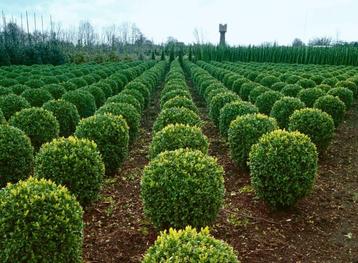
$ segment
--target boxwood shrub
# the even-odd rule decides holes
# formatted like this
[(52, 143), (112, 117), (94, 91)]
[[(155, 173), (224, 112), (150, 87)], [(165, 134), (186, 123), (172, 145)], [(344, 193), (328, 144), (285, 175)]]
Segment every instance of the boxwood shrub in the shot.
[(250, 150), (253, 144), (257, 143), (260, 137), (265, 134), (270, 132), (278, 128), (277, 123), (275, 119), (262, 114), (249, 114), (247, 115), (239, 116), (234, 120), (230, 124), (228, 132), (228, 139), (231, 157), (237, 165), (244, 169), (247, 168), (247, 162), (249, 155)]
[(211, 100), (209, 106), (209, 110), (210, 108), (209, 114), (213, 121), (216, 126), (219, 126), (220, 110), (228, 103), (235, 101), (240, 100), (240, 97), (236, 94), (230, 91), (230, 92), (221, 93), (214, 96)]
[(169, 229), (169, 232), (163, 231), (153, 245), (149, 248), (145, 254), (142, 263), (165, 262), (187, 262), (189, 257), (191, 262), (209, 262), (232, 263), (239, 263), (238, 259), (234, 252), (232, 247), (220, 240), (218, 240), (211, 236), (207, 227), (198, 231), (194, 228), (189, 227), (191, 226), (187, 226), (182, 230)]
[(317, 99), (325, 95), (327, 93), (320, 88), (316, 87), (316, 88), (305, 89), (299, 92), (298, 94), (298, 98), (303, 102), (304, 102), (307, 107), (313, 107), (313, 105)]
[(256, 99), (261, 95), (268, 91), (270, 91), (270, 89), (266, 87), (262, 86), (256, 86), (255, 88), (250, 91), (249, 97), (249, 101), (254, 104), (256, 103)]
[(223, 168), (217, 164), (216, 160), (198, 150), (183, 149), (179, 149), (174, 151), (166, 151), (160, 154), (155, 158), (145, 167), (143, 176), (141, 182), (141, 195), (144, 207), (144, 211), (146, 215), (158, 229), (164, 229), (169, 227), (182, 228), (188, 225), (195, 227), (200, 227), (210, 225), (215, 219), (223, 203), (224, 193), (224, 187)]
[(263, 199), (268, 205), (274, 209), (279, 209), (292, 206), (301, 198), (307, 195), (312, 189), (315, 179), (317, 171), (317, 162), (318, 156), (316, 148), (307, 135), (302, 134), (298, 132), (289, 132), (281, 130), (276, 130), (261, 137), (258, 143), (253, 146), (250, 153), (249, 159), (251, 182), (258, 197)]
[(20, 96), (13, 94), (8, 94), (10, 95), (0, 96), (0, 108), (2, 111), (6, 120), (9, 120), (12, 115), (21, 110), (26, 108), (30, 108), (31, 106), (28, 101), (24, 98)]
[(347, 110), (352, 106), (354, 97), (353, 98), (353, 93), (350, 89), (342, 87), (331, 88), (327, 93), (327, 95), (337, 96), (345, 105)]
[(102, 185), (105, 168), (100, 154), (97, 150), (96, 144), (92, 141), (85, 139), (81, 139), (71, 136), (67, 138), (61, 137), (43, 145), (36, 156), (35, 163), (35, 175), (36, 177), (49, 179), (54, 182), (65, 186), (76, 196), (78, 201), (84, 206), (97, 199)]
[(49, 92), (45, 89), (39, 88), (35, 88), (37, 89), (28, 89), (24, 91), (21, 95), (23, 97), (29, 102), (32, 107), (40, 107), (46, 102), (52, 99), (54, 99), (53, 98), (50, 92)]
[(55, 262), (64, 263), (69, 262), (78, 263), (82, 262), (83, 224), (83, 211), (80, 205), (65, 187), (56, 185), (55, 183), (43, 179), (29, 178), (28, 180), (9, 185), (0, 192), (0, 234), (2, 238), (0, 240), (0, 262)]
[(346, 107), (344, 103), (337, 97), (330, 95), (325, 95), (316, 100), (316, 101), (313, 106), (315, 108), (321, 109), (323, 111), (328, 113), (333, 118), (336, 128), (343, 121), (346, 110)]
[(255, 104), (255, 105), (259, 110), (260, 113), (264, 114), (269, 115), (274, 104), (277, 101), (283, 97), (283, 94), (277, 91), (268, 91), (257, 97)]
[(191, 95), (189, 91), (185, 90), (175, 90), (168, 92), (164, 94), (162, 93), (161, 92), (160, 103), (160, 104), (161, 109), (163, 105), (169, 100), (178, 96), (183, 97), (187, 97), (185, 98), (191, 99)]
[(252, 90), (257, 87), (264, 87), (259, 84), (254, 82), (247, 82), (243, 84), (242, 85), (239, 94), (242, 100), (249, 101), (249, 96)]
[(97, 145), (99, 151), (102, 155), (106, 170), (106, 175), (112, 175), (116, 173), (127, 156), (128, 154), (129, 132), (129, 128), (123, 116), (119, 115), (120, 116), (109, 114), (99, 114), (81, 120), (76, 128), (75, 135), (80, 138), (86, 138), (94, 141)]
[(11, 126), (5, 125), (0, 125), (0, 189), (5, 186), (8, 182), (15, 183), (21, 179), (25, 179), (31, 175), (33, 171), (33, 149), (30, 140), (25, 133), (17, 128)]
[(96, 114), (102, 114), (109, 113), (113, 115), (119, 115), (123, 116), (127, 123), (129, 128), (129, 142), (130, 144), (134, 141), (138, 134), (140, 126), (141, 115), (138, 113), (136, 108), (130, 104), (126, 103), (106, 103), (106, 104), (101, 107), (101, 108), (97, 110)]
[(75, 105), (81, 118), (85, 118), (90, 116), (94, 114), (96, 110), (96, 104), (95, 99), (92, 94), (86, 91), (82, 90), (76, 90), (72, 91), (69, 91), (62, 96), (62, 99), (71, 103)]
[(280, 128), (284, 129), (288, 129), (289, 118), (293, 113), (296, 109), (297, 110), (301, 109), (305, 107), (305, 105), (300, 99), (291, 97), (283, 97), (274, 103), (274, 104), (271, 111), (270, 116), (275, 118)]
[(98, 108), (102, 106), (106, 101), (106, 98), (105, 94), (101, 88), (93, 85), (83, 88), (83, 90), (88, 92), (93, 96), (95, 100), (96, 108)]
[(149, 151), (150, 159), (152, 159), (162, 152), (167, 151), (175, 150), (181, 148), (189, 148), (195, 150), (199, 150), (207, 155), (208, 151), (208, 146), (209, 144), (208, 139), (202, 132), (200, 128), (182, 124), (170, 124), (155, 134), (152, 140)]
[(163, 104), (162, 109), (162, 110), (164, 109), (176, 107), (183, 107), (193, 111), (194, 112), (198, 114), (198, 110), (196, 106), (191, 99), (184, 97), (177, 96), (167, 101), (167, 102)]
[(156, 132), (160, 131), (162, 129), (166, 126), (170, 124), (186, 124), (192, 126), (196, 126), (200, 127), (202, 126), (202, 122), (199, 116), (194, 112), (186, 108), (180, 107), (182, 108), (172, 107), (174, 108), (163, 109), (165, 110), (161, 111), (153, 125), (153, 131)]
[(56, 84), (55, 84), (44, 85), (43, 89), (47, 90), (52, 96), (55, 99), (59, 99), (64, 95), (62, 94), (66, 93), (66, 90), (62, 85)]
[(127, 94), (123, 94), (123, 92), (120, 93), (120, 94), (113, 96), (107, 99), (106, 104), (111, 103), (127, 103), (133, 106), (134, 106), (138, 113), (142, 114), (142, 106), (140, 102), (132, 95)]
[(228, 103), (220, 110), (220, 112), (219, 127), (221, 135), (225, 138), (227, 138), (228, 134), (228, 130), (231, 123), (231, 122), (239, 116), (242, 116), (247, 114), (251, 114), (258, 113), (258, 108), (254, 105), (249, 102), (238, 100)]
[(40, 108), (33, 107), (33, 108), (24, 109), (12, 116), (9, 121), (9, 124), (22, 130), (29, 137), (34, 148), (37, 150), (41, 147), (42, 144), (46, 143), (59, 136), (59, 123), (55, 117), (50, 111)]
[(302, 90), (303, 90), (302, 86), (301, 86), (297, 84), (289, 84), (287, 85), (281, 90), (282, 94), (286, 95), (284, 96), (297, 97), (298, 93)]
[(324, 152), (327, 148), (334, 135), (335, 126), (332, 117), (328, 114), (318, 109), (308, 108), (298, 110), (293, 113), (289, 120), (289, 127), (288, 125), (290, 131), (298, 131), (309, 136), (311, 140), (316, 146), (320, 153)]
[(59, 100), (52, 100), (44, 104), (42, 108), (49, 111), (53, 113), (53, 114), (56, 118), (59, 124), (59, 136), (62, 136), (67, 137), (73, 134), (80, 119), (77, 109), (75, 105), (67, 101), (61, 99)]

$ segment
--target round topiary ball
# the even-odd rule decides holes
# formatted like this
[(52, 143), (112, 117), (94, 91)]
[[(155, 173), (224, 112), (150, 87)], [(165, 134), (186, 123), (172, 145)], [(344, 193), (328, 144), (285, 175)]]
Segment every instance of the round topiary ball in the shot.
[(134, 141), (138, 134), (140, 126), (141, 115), (138, 113), (136, 108), (130, 104), (126, 103), (107, 103), (95, 112), (97, 113), (95, 114), (102, 114), (109, 113), (113, 115), (119, 115), (123, 116), (127, 123), (129, 128), (129, 143), (130, 145)]
[(170, 124), (186, 124), (192, 126), (196, 126), (200, 127), (202, 126), (202, 122), (199, 116), (194, 112), (186, 108), (181, 108), (173, 107), (175, 108), (164, 109), (158, 116), (153, 126), (153, 131), (156, 132), (160, 131), (162, 129), (166, 126)]
[(198, 110), (192, 100), (185, 97), (182, 97), (178, 96), (169, 100), (165, 103), (163, 105), (161, 109), (163, 110), (164, 109), (176, 107), (184, 107), (191, 110), (196, 113), (198, 114)]
[(191, 100), (192, 99), (191, 96), (190, 92), (186, 90), (175, 90), (168, 92), (164, 94), (161, 93), (160, 102), (160, 107), (162, 108), (165, 103), (171, 99), (177, 97), (177, 96), (184, 97), (185, 97)]
[(247, 115), (239, 116), (231, 122), (228, 132), (228, 139), (231, 157), (238, 166), (245, 169), (247, 166), (247, 162), (249, 155), (250, 150), (253, 144), (257, 143), (260, 137), (265, 134), (270, 132), (278, 128), (277, 123), (275, 119), (262, 114), (249, 114)]
[(10, 95), (0, 96), (0, 108), (2, 111), (6, 120), (9, 120), (11, 116), (17, 112), (22, 110), (23, 109), (31, 107), (27, 100), (24, 98), (20, 96), (12, 94), (8, 94)]
[(44, 109), (34, 107), (32, 108), (24, 109), (12, 116), (10, 120), (9, 119), (9, 124), (22, 130), (29, 137), (34, 148), (38, 150), (41, 146), (43, 144), (50, 141), (59, 136), (59, 124), (53, 113)]
[(302, 86), (301, 86), (297, 84), (289, 84), (285, 86), (281, 91), (283, 95), (291, 97), (297, 97), (298, 93), (303, 90)]
[(15, 93), (17, 95), (19, 95), (25, 91), (26, 90), (31, 88), (27, 86), (22, 84), (18, 84), (16, 85), (11, 87), (11, 88), (14, 94)]
[(128, 154), (129, 128), (123, 116), (109, 114), (100, 114), (84, 119), (82, 119), (76, 128), (75, 135), (80, 138), (86, 138), (94, 141), (97, 145), (99, 151), (102, 155), (106, 170), (106, 175), (112, 175), (116, 173), (127, 156)]
[(7, 182), (15, 183), (20, 180), (25, 179), (31, 175), (33, 171), (33, 149), (30, 140), (25, 133), (18, 129), (14, 127), (6, 125), (0, 125), (0, 182), (0, 192), (2, 187), (6, 186)]
[(167, 151), (175, 150), (181, 148), (189, 148), (195, 150), (199, 150), (207, 155), (208, 151), (208, 146), (209, 144), (208, 139), (202, 132), (200, 128), (182, 124), (170, 124), (155, 134), (152, 140), (149, 151), (150, 159), (152, 159), (162, 152)]
[(336, 128), (342, 122), (345, 114), (346, 110), (345, 104), (337, 97), (330, 95), (325, 95), (327, 96), (323, 96), (316, 100), (316, 101), (313, 106), (315, 108), (321, 109), (323, 111), (329, 114), (333, 118)]
[(228, 134), (228, 130), (231, 122), (239, 116), (242, 116), (247, 114), (251, 114), (258, 113), (258, 108), (254, 105), (250, 103), (245, 101), (238, 100), (227, 104), (220, 110), (220, 114), (219, 125), (220, 132), (223, 137), (227, 138)]
[(353, 98), (353, 93), (350, 89), (342, 87), (336, 87), (338, 88), (333, 88), (328, 91), (327, 95), (337, 96), (342, 102), (344, 102), (346, 109), (348, 109), (352, 106), (354, 97)]
[(289, 127), (288, 125), (290, 131), (298, 131), (309, 136), (311, 140), (316, 146), (319, 152), (324, 152), (327, 148), (334, 135), (335, 126), (332, 117), (328, 114), (318, 109), (308, 108), (297, 110), (292, 114), (289, 120)]
[(211, 99), (209, 107), (210, 109), (209, 114), (213, 121), (216, 126), (219, 126), (220, 110), (228, 103), (235, 101), (240, 100), (240, 97), (236, 94), (232, 92), (224, 92), (226, 93), (221, 93), (216, 95)]
[(99, 87), (93, 85), (83, 88), (83, 90), (88, 92), (94, 97), (96, 105), (97, 108), (101, 107), (106, 101), (106, 97), (104, 91)]
[(188, 225), (195, 227), (199, 227), (210, 225), (215, 219), (223, 203), (225, 189), (224, 188), (223, 168), (219, 166), (214, 158), (207, 155), (198, 150), (183, 149), (179, 149), (174, 151), (166, 151), (160, 154), (145, 167), (141, 183), (141, 195), (143, 202), (145, 215), (150, 218), (152, 222), (157, 228), (162, 229), (170, 227), (182, 228)]
[(268, 91), (257, 97), (255, 105), (259, 110), (260, 113), (268, 115), (270, 114), (272, 107), (276, 101), (277, 101), (283, 97), (282, 93), (281, 93), (277, 91)]
[(62, 137), (42, 146), (36, 157), (35, 164), (35, 174), (37, 177), (49, 179), (54, 182), (65, 186), (76, 196), (81, 205), (86, 205), (97, 199), (102, 185), (105, 168), (100, 154), (97, 150), (96, 144), (92, 141), (85, 139), (81, 139), (71, 136), (67, 138)]
[(66, 89), (61, 85), (57, 84), (48, 84), (43, 87), (43, 89), (47, 90), (52, 96), (55, 99), (59, 99), (66, 93)]
[(187, 262), (189, 256), (191, 262), (209, 262), (232, 263), (239, 263), (238, 259), (234, 252), (232, 247), (220, 240), (218, 240), (211, 236), (207, 227), (198, 231), (194, 228), (189, 227), (191, 226), (187, 226), (182, 230), (175, 230), (171, 228), (168, 233), (167, 231), (162, 232), (153, 245), (149, 248), (145, 254), (142, 263), (165, 262)]
[(12, 94), (14, 93), (12, 89), (12, 87), (4, 87), (0, 86), (0, 96), (9, 95), (7, 94)]
[(33, 89), (42, 88), (45, 84), (46, 86), (46, 83), (39, 79), (31, 79), (27, 81), (24, 83), (27, 87), (28, 86)]
[(289, 132), (281, 130), (277, 130), (261, 137), (258, 143), (254, 145), (251, 150), (249, 159), (251, 183), (255, 190), (256, 194), (266, 202), (271, 208), (278, 209), (293, 206), (299, 199), (307, 195), (312, 189), (317, 171), (317, 166), (318, 156), (316, 148), (307, 135), (302, 134), (298, 132)]
[(280, 128), (284, 129), (288, 129), (289, 118), (293, 113), (296, 109), (297, 110), (301, 109), (305, 107), (305, 105), (300, 99), (291, 97), (284, 97), (279, 100), (275, 102), (273, 106), (271, 111), (270, 116), (275, 118)]
[(0, 124), (6, 124), (6, 120), (4, 115), (1, 109), (0, 110)]
[(73, 90), (75, 91), (70, 91), (66, 93), (62, 96), (62, 99), (71, 103), (75, 105), (81, 118), (85, 118), (90, 116), (94, 114), (96, 110), (96, 103), (94, 98), (89, 92), (81, 90)]
[(44, 104), (42, 108), (49, 111), (53, 113), (59, 123), (59, 136), (62, 136), (67, 137), (73, 134), (80, 119), (77, 109), (75, 105), (67, 101), (61, 99), (59, 100), (52, 100)]
[(126, 103), (132, 105), (137, 111), (137, 112), (141, 114), (142, 112), (142, 108), (141, 104), (134, 96), (126, 94), (124, 94), (121, 92), (120, 94), (113, 96), (107, 99), (106, 104), (111, 103)]
[(327, 94), (320, 88), (311, 88), (309, 89), (305, 89), (300, 91), (297, 96), (301, 101), (305, 103), (306, 107), (313, 107), (313, 105), (317, 99)]
[(266, 92), (270, 91), (270, 89), (266, 87), (262, 86), (256, 86), (255, 88), (250, 91), (249, 100), (251, 103), (255, 104), (258, 97)]
[(62, 263), (69, 262), (78, 263), (82, 262), (83, 226), (83, 211), (80, 205), (65, 187), (56, 185), (55, 183), (43, 179), (29, 178), (28, 180), (9, 185), (0, 192), (0, 234), (2, 238), (0, 240), (0, 262), (57, 262)]

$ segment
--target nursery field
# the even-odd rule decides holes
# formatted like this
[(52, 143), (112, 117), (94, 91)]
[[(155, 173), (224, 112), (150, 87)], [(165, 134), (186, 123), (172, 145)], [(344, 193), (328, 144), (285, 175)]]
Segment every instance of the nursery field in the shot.
[(358, 68), (353, 66), (240, 62), (210, 62), (175, 59), (171, 61), (148, 61), (52, 66), (12, 66), (0, 68), (0, 237), (0, 262), (165, 262), (207, 262), (358, 262)]

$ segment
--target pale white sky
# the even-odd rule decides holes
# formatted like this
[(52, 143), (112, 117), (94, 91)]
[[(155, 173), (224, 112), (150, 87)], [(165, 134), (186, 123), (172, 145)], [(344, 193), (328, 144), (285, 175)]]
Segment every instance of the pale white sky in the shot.
[(113, 24), (119, 25), (124, 22), (136, 23), (146, 37), (160, 43), (165, 41), (169, 35), (187, 43), (195, 42), (193, 31), (196, 27), (205, 36), (205, 40), (214, 43), (219, 42), (218, 23), (228, 23), (228, 31), (226, 37), (228, 43), (233, 45), (254, 44), (276, 41), (280, 44), (290, 44), (296, 36), (306, 42), (316, 36), (326, 36), (341, 40), (352, 41), (358, 41), (358, 0), (252, 0), (248, 1), (240, 0), (133, 0), (76, 0), (0, 0), (0, 8), (8, 18), (12, 16), (17, 17), (26, 10), (31, 14), (35, 11), (38, 17), (42, 15), (47, 19), (48, 15), (52, 15), (54, 21), (61, 23), (64, 28), (78, 26), (79, 21), (88, 20), (99, 29), (105, 26)]

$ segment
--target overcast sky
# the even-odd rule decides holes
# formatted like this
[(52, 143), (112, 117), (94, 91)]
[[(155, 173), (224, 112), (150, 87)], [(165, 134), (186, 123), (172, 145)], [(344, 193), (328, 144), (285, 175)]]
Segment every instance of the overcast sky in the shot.
[(38, 18), (43, 14), (45, 23), (51, 13), (54, 21), (61, 23), (64, 28), (78, 26), (80, 20), (88, 20), (99, 29), (107, 25), (118, 24), (125, 22), (135, 23), (148, 38), (160, 43), (165, 42), (168, 36), (172, 36), (181, 41), (188, 43), (195, 42), (193, 31), (196, 29), (204, 35), (206, 41), (216, 44), (219, 40), (218, 23), (228, 23), (228, 29), (226, 37), (228, 43), (234, 45), (259, 44), (265, 42), (272, 42), (276, 41), (280, 44), (290, 44), (296, 36), (306, 42), (315, 36), (326, 36), (341, 40), (352, 41), (358, 41), (358, 0), (222, 0), (102, 0), (0, 0), (0, 9), (4, 11), (8, 19), (12, 16), (17, 17), (26, 10), (30, 13), (36, 12)]

